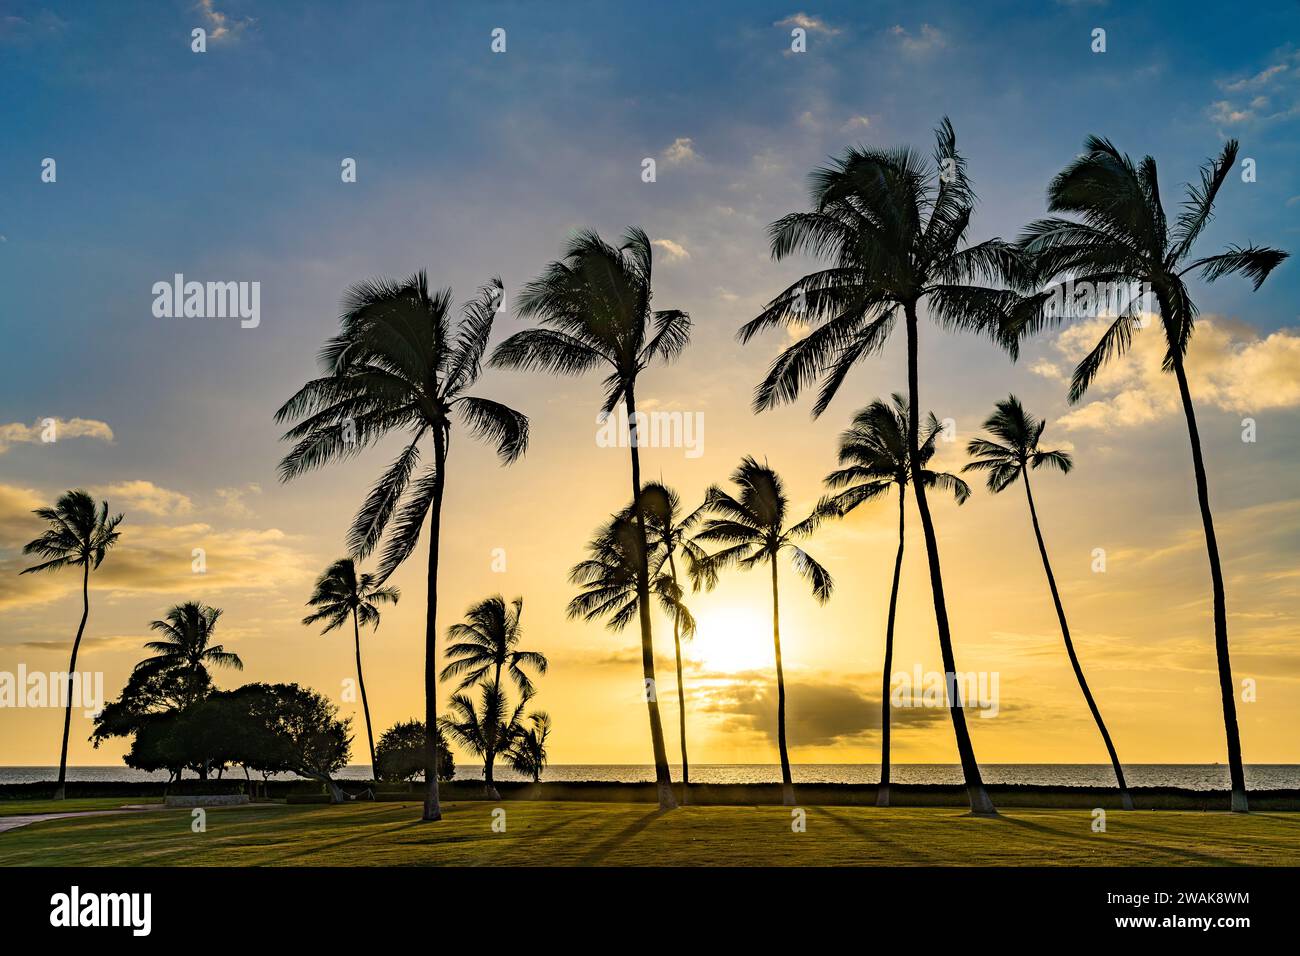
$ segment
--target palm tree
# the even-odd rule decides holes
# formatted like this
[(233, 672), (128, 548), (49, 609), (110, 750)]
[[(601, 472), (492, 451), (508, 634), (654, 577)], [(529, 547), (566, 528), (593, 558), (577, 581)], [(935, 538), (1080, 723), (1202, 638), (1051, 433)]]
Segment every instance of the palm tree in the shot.
[[(486, 682), (498, 697), (502, 695), (501, 680), (503, 669), (516, 685), (525, 701), (535, 694), (535, 687), (523, 668), (534, 667), (540, 676), (546, 673), (549, 661), (540, 652), (521, 650), (517, 646), (522, 633), (521, 619), (523, 604), (522, 598), (517, 598), (508, 606), (502, 596), (497, 595), (476, 603), (466, 612), (466, 623), (455, 623), (448, 631), (448, 639), (453, 642), (443, 651), (449, 662), (442, 670), (440, 677), (444, 682), (458, 676), (462, 678), (456, 690), (462, 691), (479, 682)], [(489, 784), (493, 766), (498, 750), (490, 746), (483, 753)]]
[(547, 762), (546, 742), (552, 729), (551, 719), (546, 712), (536, 712), (528, 716), (531, 727), (520, 731), (506, 756), (515, 772), (532, 777), (534, 784), (538, 783)]
[[(560, 375), (576, 375), (598, 367), (608, 369), (601, 415), (602, 422), (622, 403), (627, 416), (631, 462), (631, 487), (638, 531), (644, 543), (647, 533), (641, 507), (641, 482), (635, 386), (640, 372), (656, 361), (673, 361), (689, 342), (690, 317), (680, 310), (652, 310), (652, 247), (644, 230), (630, 227), (621, 246), (615, 248), (587, 229), (571, 238), (562, 261), (552, 262), (542, 274), (525, 286), (517, 306), (520, 317), (536, 317), (543, 325), (514, 334), (496, 348), (491, 364), (507, 368), (536, 369)], [(675, 807), (656, 692), (650, 608), (650, 574), (643, 547), (636, 573), (643, 670), (660, 809)]]
[(440, 719), (440, 725), (447, 736), (484, 760), (484, 783), (487, 796), (491, 799), (501, 799), (493, 777), (494, 754), (509, 751), (516, 738), (524, 731), (521, 718), (530, 697), (524, 695), (517, 706), (511, 711), (503, 690), (485, 682), (481, 687), (481, 712), (476, 708), (474, 702), (467, 694), (458, 692), (449, 700), (448, 715)]
[(237, 654), (211, 643), (222, 609), (204, 605), (199, 602), (188, 602), (171, 607), (164, 620), (151, 621), (151, 630), (161, 633), (162, 639), (145, 642), (144, 647), (154, 652), (154, 656), (139, 662), (134, 669), (145, 676), (165, 672), (174, 672), (182, 677), (184, 686), (190, 689), (187, 703), (193, 703), (198, 693), (210, 686), (209, 665), (243, 670), (243, 663)]
[(765, 562), (770, 565), (773, 617), (773, 635), (778, 693), (778, 742), (781, 761), (784, 805), (794, 805), (794, 793), (788, 754), (785, 724), (786, 701), (779, 622), (778, 555), (785, 550), (789, 553), (793, 567), (809, 582), (814, 596), (820, 604), (830, 599), (834, 582), (827, 571), (795, 542), (809, 536), (829, 510), (824, 501), (808, 518), (787, 527), (788, 502), (781, 479), (772, 469), (747, 456), (730, 478), (740, 489), (739, 499), (715, 485), (706, 491), (705, 508), (712, 514), (694, 541), (725, 544), (725, 548), (709, 557), (709, 563), (715, 569), (735, 564), (746, 571)]
[[(682, 517), (680, 498), (676, 492), (659, 481), (645, 484), (642, 494), (642, 506), (651, 554), (659, 557), (655, 577), (663, 576), (662, 565), (667, 564), (667, 583), (670, 587), (673, 621), (682, 769), (682, 804), (689, 802), (689, 766), (686, 731), (686, 710), (681, 650), (681, 640), (694, 632), (693, 620), (689, 633), (683, 630), (683, 612), (690, 618), (683, 603), (683, 591), (677, 574), (676, 557), (680, 553), (686, 561), (687, 570), (697, 589), (702, 583), (711, 588), (716, 581), (716, 576), (707, 560), (707, 554), (688, 537), (696, 528), (706, 512), (703, 506)], [(635, 517), (629, 508), (624, 517), (631, 520)]]
[[(886, 630), (882, 685), (882, 751), (880, 781), (877, 792), (877, 807), (888, 807), (890, 803), (891, 682), (894, 629), (904, 547), (906, 488), (911, 479), (907, 434), (909, 415), (907, 398), (895, 392), (892, 397), (892, 406), (878, 399), (856, 414), (850, 427), (840, 436), (839, 461), (842, 467), (826, 477), (825, 481), (832, 489), (843, 489), (827, 499), (835, 515), (844, 516), (860, 505), (887, 494), (893, 486), (897, 488), (899, 501), (898, 544), (892, 580)], [(934, 454), (941, 426), (932, 412), (928, 417), (920, 447), (922, 480), (930, 487), (951, 492), (959, 505), (967, 500), (971, 491), (964, 481), (948, 473), (932, 471), (925, 467)]]
[[(1156, 162), (1148, 155), (1136, 166), (1109, 141), (1092, 135), (1085, 142), (1085, 152), (1052, 180), (1047, 191), (1050, 212), (1075, 214), (1079, 219), (1048, 217), (1029, 224), (1021, 237), (1021, 247), (1033, 257), (1035, 285), (1063, 277), (1074, 284), (1143, 283), (1156, 300), (1165, 343), (1164, 369), (1175, 376), (1188, 429), (1197, 494), (1211, 574), (1215, 641), (1231, 780), (1231, 810), (1246, 813), (1248, 807), (1228, 643), (1225, 589), (1198, 428), (1184, 363), (1198, 313), (1185, 282), (1193, 272), (1209, 283), (1231, 273), (1250, 278), (1256, 290), (1289, 253), (1264, 246), (1229, 246), (1226, 252), (1192, 259), (1192, 246), (1212, 217), (1216, 196), (1236, 162), (1238, 142), (1229, 139), (1218, 158), (1202, 165), (1199, 185), (1189, 185), (1181, 214), (1170, 226), (1160, 196)], [(1135, 296), (1114, 318), (1097, 344), (1075, 369), (1068, 397), (1073, 404), (1083, 397), (1101, 367), (1127, 350), (1134, 332), (1142, 327), (1143, 311)], [(1068, 311), (1052, 308), (1063, 286), (1056, 285), (1033, 297), (1016, 331), (1024, 335), (1065, 318)]]
[(322, 635), (342, 626), (350, 617), (354, 626), (354, 642), (358, 679), (366, 725), (372, 773), (378, 781), (374, 741), (361, 660), (359, 628), (364, 623), (377, 631), (380, 620), (380, 613), (376, 604), (397, 604), (401, 593), (396, 587), (380, 585), (373, 574), (365, 573), (359, 574), (352, 558), (342, 558), (331, 564), (319, 578), (307, 604), (317, 609), (302, 620), (303, 625), (308, 626), (324, 621)]
[[(403, 432), (406, 446), (369, 492), (347, 535), (353, 558), (364, 560), (387, 534), (375, 579), (381, 583), (415, 550), (426, 517), (429, 525), (424, 678), (428, 761), (423, 821), (440, 820), (434, 731), (437, 726), (436, 612), (441, 516), (453, 415), (471, 435), (494, 443), (501, 463), (513, 463), (526, 450), (529, 422), (524, 415), (500, 403), (465, 393), (477, 380), (502, 288), (499, 279), (487, 283), (463, 310), (463, 318), (453, 336), (449, 321), (451, 290), (430, 292), (423, 270), (405, 280), (375, 279), (356, 284), (345, 293), (339, 334), (328, 341), (319, 356), (324, 375), (307, 383), (276, 412), (276, 421), (299, 420), (283, 437), (296, 443), (280, 464), (280, 479), (287, 481), (329, 462), (349, 458), (392, 432)], [(412, 483), (425, 437), (433, 442), (433, 463)]]
[(1072, 457), (1066, 451), (1041, 449), (1039, 443), (1047, 422), (1029, 415), (1015, 395), (995, 404), (995, 411), (982, 425), (1002, 443), (980, 438), (971, 439), (966, 450), (973, 459), (962, 471), (988, 471), (987, 486), (992, 493), (1000, 493), (1022, 477), (1036, 540), (1069, 659), (1083, 694), (1107, 749), (1115, 772), (1124, 810), (1132, 810), (1133, 805), (1118, 756), (1099, 709), (1089, 688), (1073, 645), (1067, 621), (1039, 524), (1029, 478), (1029, 470), (1047, 466), (1068, 473), (1073, 467)]
[[(759, 315), (739, 330), (742, 343), (769, 327), (813, 325), (812, 331), (780, 354), (755, 392), (754, 407), (760, 411), (797, 398), (804, 388), (820, 380), (820, 391), (813, 407), (814, 418), (825, 411), (854, 364), (882, 349), (901, 311), (906, 329), (909, 419), (908, 447), (913, 469), (912, 486), (922, 524), (942, 659), (947, 674), (956, 670), (937, 542), (924, 482), (916, 479), (920, 465), (918, 310), (921, 303), (944, 329), (989, 332), (1010, 349), (1015, 341), (1005, 337), (1008, 313), (1019, 298), (1014, 292), (971, 284), (973, 280), (1018, 277), (1021, 262), (1014, 248), (995, 238), (969, 246), (965, 243), (975, 200), (950, 122), (945, 118), (937, 130), (933, 168), (911, 149), (849, 148), (842, 157), (811, 175), (811, 211), (788, 214), (770, 226), (772, 257), (779, 260), (798, 252), (831, 259), (830, 267), (804, 277), (772, 300)], [(995, 813), (982, 781), (959, 698), (953, 693), (949, 706), (972, 812)]]
[(89, 613), (88, 586), (90, 572), (100, 566), (108, 550), (117, 542), (120, 533), (115, 530), (123, 519), (121, 513), (109, 518), (107, 501), (102, 502), (98, 510), (92, 497), (83, 490), (75, 489), (60, 496), (54, 507), (37, 509), (33, 513), (50, 525), (41, 535), (24, 546), (23, 553), (37, 555), (47, 560), (22, 570), (21, 574), (60, 570), (66, 567), (79, 566), (83, 567), (83, 611), (72, 649), (67, 680), (67, 694), (58, 779), (54, 799), (65, 799), (66, 764), (77, 657)]

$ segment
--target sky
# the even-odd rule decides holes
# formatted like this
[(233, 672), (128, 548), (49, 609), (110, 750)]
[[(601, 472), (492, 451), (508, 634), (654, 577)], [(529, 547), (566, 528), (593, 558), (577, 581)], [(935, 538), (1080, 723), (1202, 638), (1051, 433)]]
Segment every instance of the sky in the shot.
[[(488, 276), (501, 275), (507, 301), (585, 226), (613, 239), (639, 224), (655, 242), (655, 305), (692, 314), (692, 344), (676, 365), (648, 369), (637, 389), (643, 409), (703, 414), (703, 449), (644, 448), (644, 472), (677, 488), (690, 508), (751, 453), (783, 475), (796, 512), (811, 509), (835, 463), (835, 439), (858, 407), (906, 386), (901, 339), (855, 370), (824, 417), (812, 421), (809, 400), (754, 416), (748, 400), (770, 361), (792, 338), (776, 332), (740, 346), (734, 332), (814, 262), (769, 259), (766, 226), (806, 206), (806, 174), (851, 143), (930, 149), (934, 125), (950, 116), (980, 200), (970, 238), (1011, 237), (1045, 210), (1045, 185), (1093, 132), (1158, 161), (1167, 209), (1228, 137), (1238, 138), (1255, 176), (1229, 176), (1201, 250), (1251, 241), (1294, 251), (1300, 243), (1300, 9), (1293, 4), (1115, 3), (788, 3), (350, 4), (216, 0), (92, 5), (0, 1), (0, 622), (0, 672), (64, 670), (80, 612), (79, 575), (22, 576), (21, 546), (41, 531), (31, 511), (80, 486), (126, 514), (120, 543), (95, 575), (79, 670), (99, 671), (114, 697), (167, 608), (192, 599), (224, 608), (218, 638), (247, 665), (216, 682), (294, 681), (323, 691), (355, 722), (354, 761), (365, 752), (349, 634), (321, 635), (299, 624), (314, 576), (340, 555), (349, 519), (398, 447), (395, 441), (284, 486), (275, 471), (285, 448), (272, 412), (315, 371), (315, 351), (336, 329), (340, 294), (353, 281), (422, 270), (464, 302)], [(1077, 648), (1122, 760), (1137, 763), (1223, 762), (1225, 753), (1210, 617), (1209, 582), (1184, 421), (1150, 333), (1074, 407), (1065, 401), (1069, 372), (1099, 331), (1078, 323), (1028, 341), (1015, 364), (988, 342), (926, 326), (921, 333), (921, 403), (955, 424), (934, 465), (955, 472), (994, 402), (1013, 392), (1049, 423), (1043, 441), (1075, 455), (1073, 473), (1035, 475), (1035, 497)], [(649, 763), (638, 635), (566, 619), (567, 573), (598, 523), (625, 503), (627, 451), (597, 442), (600, 380), (487, 370), (476, 389), (531, 416), (530, 451), (509, 468), (461, 434), (449, 460), (439, 627), (490, 594), (525, 598), (523, 645), (551, 659), (534, 705), (553, 715), (552, 763)], [(1234, 674), (1255, 689), (1238, 707), (1246, 763), (1300, 763), (1300, 508), (1295, 477), (1300, 458), (1300, 269), (1290, 260), (1257, 293), (1241, 278), (1192, 286), (1201, 314), (1189, 361), (1225, 568)], [(959, 670), (999, 674), (998, 716), (969, 722), (982, 763), (1107, 761), (1068, 664), (1019, 488), (995, 498), (978, 485), (967, 505), (934, 504)], [(807, 546), (837, 580), (833, 599), (819, 607), (787, 564), (782, 570), (782, 634), (793, 763), (877, 761), (884, 625), (897, 531), (893, 499), (823, 528)], [(685, 645), (689, 753), (694, 763), (776, 762), (771, 599), (764, 575), (730, 571), (713, 592), (690, 596), (700, 633)], [(424, 566), (414, 560), (392, 577), (403, 598), (362, 641), (375, 730), (422, 714)], [(918, 522), (910, 502), (894, 670), (941, 668)], [(192, 280), (260, 282), (260, 321), (155, 317), (152, 286), (179, 273)], [(0, 708), (0, 765), (56, 764), (61, 710)], [(905, 762), (955, 762), (951, 727), (942, 709), (895, 710), (894, 759)], [(677, 761), (670, 625), (657, 616), (655, 638), (669, 755)], [(70, 764), (116, 764), (125, 745), (89, 746), (90, 720), (74, 713)], [(524, 326), (509, 311), (498, 317), (494, 342)], [(57, 442), (40, 441), (44, 419), (58, 420)], [(207, 52), (191, 51), (192, 29), (207, 30)], [(192, 572), (193, 548), (207, 552), (206, 573)], [(790, 50), (793, 29), (806, 32), (806, 53)], [(344, 159), (356, 160), (356, 182), (342, 182)]]

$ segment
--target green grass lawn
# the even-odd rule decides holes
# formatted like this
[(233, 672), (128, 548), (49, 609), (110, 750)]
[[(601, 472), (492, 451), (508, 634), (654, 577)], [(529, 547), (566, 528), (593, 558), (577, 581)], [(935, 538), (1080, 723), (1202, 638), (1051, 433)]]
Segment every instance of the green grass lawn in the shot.
[(162, 804), (162, 797), (109, 797), (105, 798), (74, 798), (61, 801), (47, 800), (0, 800), (0, 817), (35, 814), (73, 812), (93, 810), (107, 810), (116, 809), (125, 805)]
[(1093, 833), (1089, 811), (1014, 810), (997, 819), (972, 818), (952, 809), (807, 808), (806, 833), (792, 832), (790, 811), (779, 807), (690, 807), (663, 814), (646, 804), (548, 803), (505, 802), (506, 832), (493, 832), (491, 803), (465, 802), (445, 806), (441, 824), (420, 824), (418, 803), (371, 803), (342, 806), (272, 806), (207, 810), (205, 833), (192, 833), (190, 811), (169, 810), (38, 823), (0, 835), (0, 865), (594, 865), (914, 865), (937, 864), (1024, 865), (1300, 865), (1300, 815), (1279, 812), (1248, 815), (1173, 811), (1111, 812), (1106, 833)]

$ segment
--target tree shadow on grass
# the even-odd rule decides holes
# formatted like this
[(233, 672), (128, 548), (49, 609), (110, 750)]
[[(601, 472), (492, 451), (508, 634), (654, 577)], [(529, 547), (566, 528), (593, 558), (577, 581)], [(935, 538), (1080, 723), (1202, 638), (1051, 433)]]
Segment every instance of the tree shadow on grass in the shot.
[[(1004, 820), (1013, 825), (1096, 850), (1107, 843), (1104, 838), (1108, 837), (1114, 842), (1110, 848), (1130, 849), (1139, 851), (1147, 856), (1151, 864), (1164, 862), (1175, 865), (1191, 860), (1196, 860), (1209, 865), (1237, 865), (1231, 858), (1214, 856), (1182, 847), (1157, 846), (1141, 841), (1141, 837), (1130, 839), (1118, 839), (1118, 834), (1103, 833), (1086, 835), (1060, 830), (1027, 820), (1004, 816)], [(1163, 836), (1174, 836), (1166, 831), (1161, 831)], [(1101, 841), (1096, 840), (1098, 836), (1104, 837)]]
[(597, 865), (614, 850), (625, 844), (648, 827), (667, 812), (662, 809), (657, 808), (647, 812), (619, 831), (600, 843), (578, 860), (576, 865), (583, 866)]
[[(883, 847), (906, 854), (916, 852), (916, 846), (890, 838), (879, 829), (868, 828), (862, 821), (842, 811), (835, 811), (825, 807), (816, 808), (819, 814), (826, 817), (860, 836), (877, 843)], [(935, 858), (924, 853), (918, 853), (916, 859), (922, 863), (936, 863)]]

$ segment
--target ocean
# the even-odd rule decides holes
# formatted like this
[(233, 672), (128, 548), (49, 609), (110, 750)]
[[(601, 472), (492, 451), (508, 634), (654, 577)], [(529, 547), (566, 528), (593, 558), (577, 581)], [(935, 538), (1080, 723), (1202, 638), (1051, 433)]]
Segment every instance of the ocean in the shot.
[[(980, 766), (986, 783), (1073, 786), (1113, 786), (1115, 782), (1110, 764), (990, 764)], [(1176, 787), (1197, 790), (1229, 789), (1229, 778), (1227, 765), (1153, 764), (1129, 764), (1124, 767), (1130, 787)], [(543, 776), (543, 781), (651, 782), (654, 778), (653, 765), (628, 764), (549, 765)], [(780, 765), (755, 764), (699, 765), (690, 768), (693, 783), (779, 783)], [(878, 781), (878, 764), (810, 764), (791, 767), (795, 783), (838, 783), (871, 784)], [(962, 784), (961, 768), (955, 764), (894, 764), (891, 779), (898, 784)], [(1247, 787), (1257, 790), (1300, 789), (1300, 764), (1246, 765)], [(167, 773), (148, 773), (121, 766), (81, 766), (68, 768), (68, 780), (97, 782), (166, 781)], [(10, 767), (0, 767), (0, 784), (51, 781), (57, 778), (57, 767)], [(340, 780), (370, 779), (369, 765), (351, 765), (338, 774)], [(456, 779), (482, 779), (481, 768), (458, 759)], [(498, 780), (522, 779), (508, 768), (497, 767)], [(672, 765), (672, 778), (680, 781), (680, 766)], [(241, 778), (242, 770), (228, 775)]]

